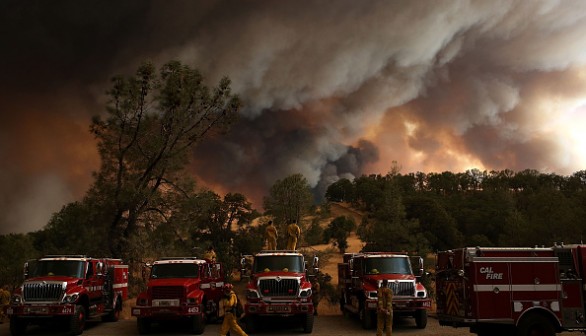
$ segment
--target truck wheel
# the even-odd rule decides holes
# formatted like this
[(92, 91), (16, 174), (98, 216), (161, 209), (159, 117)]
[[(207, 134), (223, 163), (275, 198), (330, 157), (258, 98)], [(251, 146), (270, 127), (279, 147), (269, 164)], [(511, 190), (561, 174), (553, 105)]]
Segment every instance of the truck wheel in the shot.
[(201, 315), (196, 315), (191, 318), (191, 333), (194, 334), (199, 335), (203, 333), (205, 328), (204, 319), (203, 320), (203, 315), (199, 314)]
[(24, 335), (28, 324), (26, 320), (23, 319), (16, 316), (12, 316), (10, 319), (10, 331), (13, 336), (15, 336)]
[(534, 313), (529, 315), (522, 319), (518, 326), (517, 336), (555, 336), (555, 331), (554, 327), (550, 321), (545, 317)]
[(374, 321), (372, 312), (368, 311), (363, 306), (360, 310), (360, 321), (361, 319), (363, 329), (372, 329), (374, 325)]
[(86, 318), (86, 313), (85, 309), (83, 305), (76, 305), (74, 313), (70, 318), (69, 331), (69, 335), (78, 335), (82, 334), (85, 326)]
[(314, 315), (312, 314), (306, 314), (304, 318), (303, 331), (305, 333), (312, 333), (314, 321)]
[(151, 322), (148, 318), (144, 318), (138, 317), (137, 320), (137, 326), (139, 334), (143, 335), (146, 334), (150, 333), (151, 326)]
[(427, 311), (423, 309), (416, 311), (414, 318), (415, 317), (416, 324), (417, 328), (422, 329), (426, 328), (427, 322)]
[(116, 322), (119, 320), (122, 308), (119, 300), (117, 300), (116, 303), (113, 308), (106, 316), (102, 317), (102, 321), (107, 322)]

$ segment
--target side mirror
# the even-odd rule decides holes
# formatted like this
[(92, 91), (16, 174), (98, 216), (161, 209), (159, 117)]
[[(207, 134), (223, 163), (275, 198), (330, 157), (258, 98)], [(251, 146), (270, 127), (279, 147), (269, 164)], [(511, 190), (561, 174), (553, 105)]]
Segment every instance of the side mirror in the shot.
[(98, 262), (96, 265), (96, 271), (97, 275), (102, 275), (104, 272), (104, 264), (102, 262)]
[(141, 276), (144, 282), (150, 278), (150, 274), (152, 269), (152, 264), (148, 263), (145, 263), (142, 268)]
[(28, 279), (29, 275), (29, 263), (27, 262), (25, 262), (23, 268), (23, 273), (24, 279)]
[(249, 269), (250, 264), (245, 256), (244, 255), (241, 259), (240, 263), (241, 265), (240, 275), (240, 279), (247, 278), (249, 278), (250, 277), (252, 272), (251, 273), (250, 267)]

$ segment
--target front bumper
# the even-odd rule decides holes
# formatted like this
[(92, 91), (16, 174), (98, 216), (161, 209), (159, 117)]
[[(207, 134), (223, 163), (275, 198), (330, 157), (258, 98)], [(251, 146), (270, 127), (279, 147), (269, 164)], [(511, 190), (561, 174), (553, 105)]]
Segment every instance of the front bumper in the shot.
[(255, 315), (278, 316), (287, 316), (305, 314), (314, 314), (314, 308), (313, 303), (309, 302), (273, 302), (269, 303), (264, 301), (260, 301), (258, 302), (247, 302), (245, 305), (245, 313), (248, 315)]
[[(398, 314), (405, 313), (413, 313), (418, 310), (431, 309), (431, 299), (421, 299), (417, 298), (413, 299), (397, 299), (393, 298), (393, 312)], [(376, 310), (378, 307), (378, 303), (376, 299), (375, 300), (369, 299), (371, 300), (366, 300), (366, 305), (367, 309), (372, 310)]]
[(6, 313), (8, 316), (29, 317), (41, 317), (64, 316), (69, 316), (74, 314), (75, 310), (75, 305), (71, 304), (55, 305), (39, 305), (25, 304), (23, 305), (14, 305), (6, 307)]
[(132, 316), (140, 317), (159, 318), (163, 319), (168, 318), (177, 318), (185, 316), (192, 316), (204, 314), (203, 313), (204, 310), (203, 305), (183, 305), (181, 306), (172, 306), (158, 307), (150, 306), (136, 306), (132, 307), (131, 312)]

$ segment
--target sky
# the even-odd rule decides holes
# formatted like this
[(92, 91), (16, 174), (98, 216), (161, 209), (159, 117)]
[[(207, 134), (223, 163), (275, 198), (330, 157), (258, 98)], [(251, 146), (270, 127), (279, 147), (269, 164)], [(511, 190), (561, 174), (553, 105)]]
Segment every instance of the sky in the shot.
[(443, 0), (327, 1), (268, 0), (222, 1), (129, 0), (121, 1), (25, 1), (3, 0), (0, 9), (0, 234), (29, 232), (43, 229), (53, 214), (69, 203), (83, 198), (101, 161), (89, 129), (92, 116), (104, 113), (111, 76), (132, 74), (144, 60), (160, 64), (176, 59), (200, 70), (211, 87), (226, 75), (232, 80), (232, 89), (244, 102), (240, 119), (229, 134), (204, 141), (195, 150), (189, 170), (201, 185), (219, 193), (238, 192), (247, 196), (257, 209), (262, 209), (262, 198), (277, 180), (301, 172), (318, 194), (340, 178), (353, 178), (365, 174), (387, 174), (396, 163), (402, 173), (510, 169), (514, 171), (529, 169), (565, 175), (586, 169), (586, 1)]

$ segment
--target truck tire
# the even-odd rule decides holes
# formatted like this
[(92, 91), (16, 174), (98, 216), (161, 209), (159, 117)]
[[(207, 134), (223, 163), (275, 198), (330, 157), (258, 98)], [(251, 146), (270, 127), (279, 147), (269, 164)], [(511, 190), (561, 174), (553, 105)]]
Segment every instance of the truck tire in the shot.
[(555, 329), (554, 327), (547, 317), (534, 313), (530, 313), (522, 319), (518, 325), (517, 336), (555, 336)]
[(312, 333), (313, 329), (314, 321), (314, 315), (312, 314), (306, 314), (303, 320), (303, 332), (306, 333)]
[(199, 314), (201, 315), (198, 315), (192, 316), (191, 321), (191, 333), (194, 334), (199, 335), (203, 333), (205, 328), (205, 324), (204, 322), (203, 315)]
[(11, 335), (16, 336), (24, 335), (28, 324), (26, 320), (23, 319), (16, 316), (12, 316), (10, 319), (10, 329)]
[(425, 309), (421, 309), (421, 310), (416, 311), (415, 315), (414, 315), (416, 323), (417, 328), (420, 329), (425, 329), (427, 324), (427, 312)]
[(137, 317), (137, 326), (138, 332), (141, 336), (142, 335), (150, 333), (151, 327), (151, 323), (150, 319), (141, 317)]
[(84, 305), (76, 305), (74, 313), (70, 318), (69, 329), (69, 335), (78, 335), (82, 334), (85, 326), (86, 318), (86, 311)]
[(102, 317), (102, 321), (107, 322), (116, 322), (119, 320), (121, 312), (122, 307), (119, 299), (118, 301), (117, 299), (116, 303), (113, 308), (107, 315)]
[(362, 306), (360, 310), (360, 318), (363, 329), (373, 329), (374, 325), (374, 322), (373, 313)]

